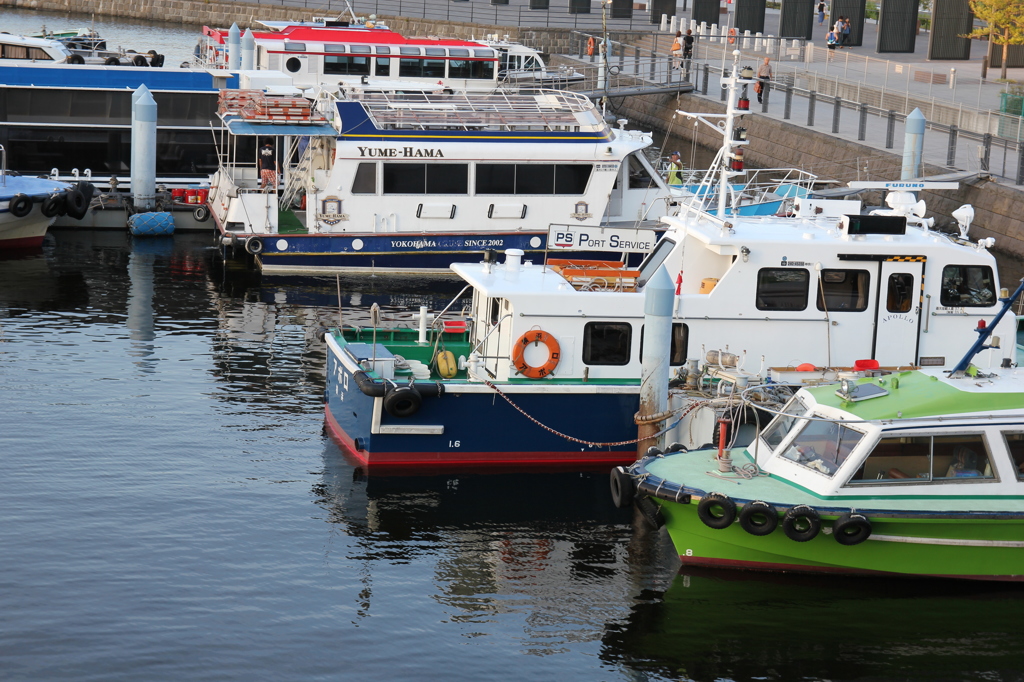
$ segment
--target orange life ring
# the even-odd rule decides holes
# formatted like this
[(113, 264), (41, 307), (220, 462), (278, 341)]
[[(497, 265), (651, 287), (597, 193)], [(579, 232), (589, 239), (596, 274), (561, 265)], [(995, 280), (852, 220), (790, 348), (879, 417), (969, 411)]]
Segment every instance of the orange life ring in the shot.
[(587, 55), (592, 57), (594, 53), (595, 43), (593, 36), (588, 38), (587, 45)]
[[(533, 379), (543, 378), (552, 373), (559, 363), (560, 357), (560, 347), (556, 339), (546, 331), (535, 329), (524, 333), (516, 342), (512, 357), (513, 364), (518, 372), (525, 377)], [(526, 363), (523, 357), (525, 350), (532, 343), (544, 343), (548, 351), (548, 361), (541, 366), (533, 366)]]
[(728, 42), (731, 44), (735, 44), (737, 32), (735, 28), (730, 28), (728, 33), (729, 37)]

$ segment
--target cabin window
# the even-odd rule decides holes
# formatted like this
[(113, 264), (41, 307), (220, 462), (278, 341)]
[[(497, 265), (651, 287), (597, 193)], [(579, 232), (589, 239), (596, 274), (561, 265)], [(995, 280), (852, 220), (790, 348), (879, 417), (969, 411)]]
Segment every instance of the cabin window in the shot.
[(16, 45), (5, 45), (0, 45), (0, 57), (8, 59), (28, 59), (28, 49), (26, 46)]
[(391, 54), (392, 52), (390, 47), (386, 46), (376, 46), (375, 50), (377, 54)]
[(756, 294), (756, 306), (758, 310), (794, 311), (806, 310), (809, 287), (809, 273), (806, 269), (798, 268), (764, 268), (758, 271), (758, 282)]
[(479, 63), (462, 59), (457, 60), (450, 60), (448, 64), (450, 78), (471, 78), (474, 64)]
[(866, 459), (864, 463), (850, 479), (850, 484), (878, 483), (883, 482), (887, 484), (940, 482), (944, 483), (968, 479), (994, 479), (985, 440), (981, 434), (960, 434), (951, 436), (907, 436), (883, 438)]
[(421, 54), (420, 48), (400, 47), (400, 54), (405, 55), (417, 55), (417, 56)]
[(434, 78), (445, 78), (446, 61), (443, 59), (423, 59), (422, 73), (423, 77)]
[(324, 44), (324, 51), (327, 52), (341, 53), (345, 52), (345, 45), (335, 44)]
[(424, 53), (428, 56), (437, 56), (444, 57), (446, 56), (446, 52), (444, 48), (426, 48)]
[(41, 48), (33, 47), (29, 47), (29, 59), (34, 60), (51, 60), (54, 58)]
[(305, 43), (300, 43), (284, 42), (284, 49), (287, 51), (304, 52), (306, 51), (306, 47)]
[(471, 64), (471, 78), (478, 79), (483, 79), (494, 80), (495, 76), (495, 61), (473, 61)]
[(375, 58), (375, 75), (380, 76), (390, 76), (390, 58)]
[(830, 312), (860, 312), (866, 310), (868, 305), (868, 293), (870, 285), (870, 276), (867, 270), (855, 270), (823, 269), (820, 274), (817, 301), (817, 309)]
[(476, 168), (476, 194), (485, 194), (550, 195), (555, 194), (578, 195), (585, 194), (592, 170), (592, 164), (499, 164), (477, 163)]
[(301, 60), (295, 57), (291, 57), (285, 62), (285, 66), (286, 70), (292, 73), (295, 73), (299, 71), (301, 67)]
[(762, 438), (770, 449), (775, 450), (807, 412), (807, 407), (799, 397), (794, 397), (784, 407), (781, 414), (774, 418), (764, 430)]
[(370, 54), (372, 51), (370, 46), (362, 45), (352, 45), (349, 49), (350, 53), (363, 54)]
[(422, 77), (423, 73), (423, 60), (418, 58), (412, 59), (404, 58), (400, 60), (399, 77)]
[(677, 243), (670, 238), (664, 236), (655, 246), (653, 250), (644, 258), (639, 267), (640, 274), (635, 285), (639, 288), (645, 286), (648, 281), (662, 264)]
[(590, 322), (585, 325), (583, 345), (583, 363), (587, 365), (625, 365), (630, 362), (632, 325), (625, 323), (599, 322)]
[(784, 451), (777, 456), (794, 462), (803, 467), (820, 472), (831, 479), (863, 437), (862, 433), (840, 423), (827, 420), (805, 420), (805, 426)]
[(943, 268), (940, 299), (940, 305), (947, 307), (987, 307), (995, 304), (996, 299), (993, 272), (989, 266), (975, 265), (948, 265)]
[[(688, 326), (682, 323), (673, 323), (671, 334), (671, 343), (669, 361), (670, 366), (681, 366), (685, 364), (687, 356), (688, 332)], [(643, 362), (644, 336), (644, 332), (645, 326), (642, 325), (640, 335), (640, 362)]]
[(629, 189), (643, 189), (655, 187), (657, 183), (635, 153), (628, 155)]
[(1003, 432), (1003, 436), (1008, 450), (1012, 459), (1015, 472), (1018, 479), (1024, 479), (1024, 432), (1018, 431), (1016, 432)]
[(450, 49), (448, 52), (450, 57), (469, 57), (470, 55), (469, 50), (463, 49)]
[(326, 55), (324, 58), (324, 74), (353, 75), (369, 75), (370, 71), (370, 57), (348, 56), (342, 56)]
[(428, 173), (428, 164), (406, 163), (384, 163), (383, 194), (468, 194), (468, 164), (430, 164)]
[(482, 50), (478, 49), (474, 51), (474, 56), (480, 58), (495, 58), (495, 52), (490, 49), (486, 49)]
[(358, 165), (352, 187), (352, 194), (376, 194), (376, 168), (377, 164), (372, 162), (363, 162)]
[(894, 273), (889, 276), (888, 280), (886, 302), (886, 307), (888, 312), (897, 313), (904, 313), (911, 310), (913, 298), (913, 292), (914, 276), (908, 273)]
[(522, 68), (526, 70), (537, 70), (541, 67), (536, 57), (532, 56), (526, 56), (523, 60)]

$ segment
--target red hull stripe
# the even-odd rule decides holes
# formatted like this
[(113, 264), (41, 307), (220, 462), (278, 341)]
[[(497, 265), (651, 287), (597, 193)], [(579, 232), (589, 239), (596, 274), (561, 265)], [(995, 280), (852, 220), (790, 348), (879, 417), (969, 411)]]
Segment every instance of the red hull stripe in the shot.
[(1000, 576), (978, 575), (922, 574), (909, 574), (831, 566), (810, 566), (798, 564), (792, 564), (695, 557), (679, 555), (683, 565), (745, 570), (842, 575), (863, 575), (897, 577), (924, 577), (1024, 582), (1024, 575), (1008, 575)]
[(332, 435), (360, 465), (370, 467), (414, 467), (418, 466), (429, 467), (460, 465), (500, 465), (513, 464), (554, 466), (575, 465), (602, 465), (611, 466), (635, 462), (636, 454), (632, 451), (554, 452), (464, 452), (423, 452), (417, 453), (395, 452), (377, 452), (369, 453), (356, 449), (354, 441), (344, 431), (325, 405), (325, 418)]
[(41, 246), (44, 240), (45, 234), (34, 237), (29, 237), (13, 239), (0, 239), (0, 248), (7, 249), (34, 248)]

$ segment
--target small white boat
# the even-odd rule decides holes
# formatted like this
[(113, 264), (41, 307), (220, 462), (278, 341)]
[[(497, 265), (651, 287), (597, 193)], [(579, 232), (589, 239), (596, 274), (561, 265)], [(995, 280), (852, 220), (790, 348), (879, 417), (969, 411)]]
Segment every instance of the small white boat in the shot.
[(9, 174), (6, 169), (6, 149), (0, 145), (0, 249), (31, 248), (41, 244), (48, 228), (53, 222), (58, 213), (66, 211), (69, 200), (76, 209), (88, 205), (88, 198), (81, 191), (65, 183), (49, 179)]

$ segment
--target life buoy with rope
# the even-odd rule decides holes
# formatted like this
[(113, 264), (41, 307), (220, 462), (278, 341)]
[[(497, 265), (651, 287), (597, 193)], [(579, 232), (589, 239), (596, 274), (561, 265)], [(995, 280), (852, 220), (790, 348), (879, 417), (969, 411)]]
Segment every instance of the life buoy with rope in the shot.
[[(543, 330), (535, 329), (524, 333), (516, 342), (512, 357), (512, 362), (518, 373), (528, 378), (535, 379), (545, 377), (552, 373), (559, 363), (560, 357), (560, 347), (556, 339), (549, 333)], [(547, 347), (548, 353), (547, 362), (539, 366), (530, 365), (524, 359), (525, 349), (532, 343), (542, 343)]]
[(737, 30), (734, 28), (730, 28), (728, 32), (729, 37), (728, 40), (729, 44), (734, 44), (736, 42)]
[(587, 56), (594, 56), (595, 42), (593, 36), (588, 38), (587, 45)]

